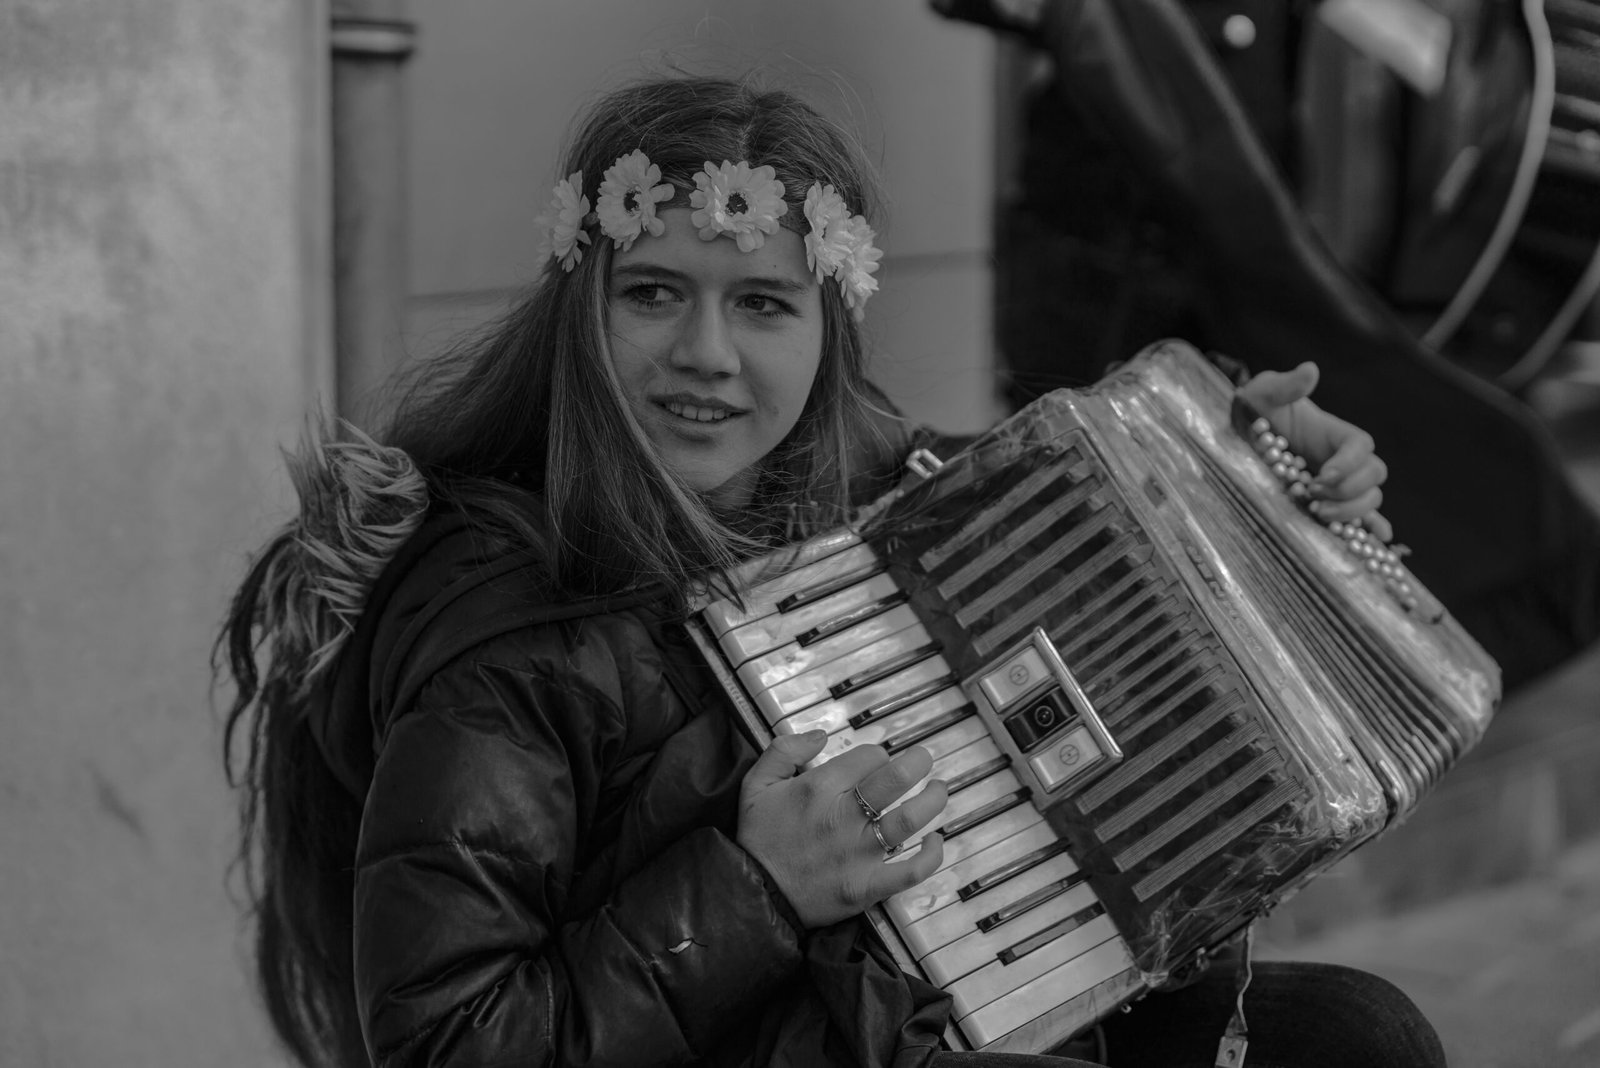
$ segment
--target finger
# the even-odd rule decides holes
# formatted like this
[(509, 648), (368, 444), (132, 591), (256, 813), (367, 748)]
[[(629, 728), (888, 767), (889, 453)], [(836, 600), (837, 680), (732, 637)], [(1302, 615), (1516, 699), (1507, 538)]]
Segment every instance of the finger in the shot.
[(1376, 511), (1382, 505), (1382, 491), (1374, 488), (1348, 500), (1318, 500), (1311, 503), (1310, 510), (1318, 519), (1326, 523), (1347, 521), (1364, 517)]
[(944, 858), (944, 840), (939, 834), (931, 832), (922, 837), (919, 842), (900, 854), (876, 864), (869, 881), (869, 886), (875, 900), (881, 900), (919, 884), (941, 868)]
[(913, 745), (871, 771), (853, 784), (866, 802), (879, 812), (886, 810), (930, 772), (933, 760), (931, 752), (923, 746)]
[(1352, 427), (1350, 432), (1343, 437), (1333, 454), (1321, 465), (1313, 481), (1313, 491), (1334, 485), (1365, 464), (1373, 455), (1375, 447), (1372, 437), (1365, 432)]
[(1394, 533), (1392, 526), (1388, 519), (1379, 512), (1374, 512), (1362, 517), (1365, 524), (1379, 540), (1387, 545), (1393, 541)]
[(922, 789), (886, 813), (880, 821), (880, 829), (891, 846), (900, 846), (912, 840), (921, 829), (927, 826), (943, 812), (948, 801), (947, 785), (943, 780), (933, 779)]
[(1381, 487), (1387, 479), (1387, 464), (1379, 457), (1373, 455), (1336, 482), (1313, 485), (1312, 493), (1319, 498), (1334, 500), (1352, 499), (1372, 489)]
[(1288, 372), (1264, 371), (1251, 378), (1239, 391), (1240, 397), (1265, 415), (1310, 395), (1319, 380), (1319, 370), (1315, 364), (1308, 361)]
[(788, 779), (802, 771), (807, 763), (820, 753), (827, 740), (827, 731), (816, 730), (797, 735), (777, 735), (767, 749), (760, 754), (745, 777), (742, 789), (747, 794), (755, 793), (778, 782)]

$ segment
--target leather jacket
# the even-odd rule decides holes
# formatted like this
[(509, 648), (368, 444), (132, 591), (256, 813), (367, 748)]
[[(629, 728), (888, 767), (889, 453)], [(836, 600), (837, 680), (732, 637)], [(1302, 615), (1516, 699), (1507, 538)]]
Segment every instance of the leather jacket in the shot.
[[(945, 1026), (949, 1001), (940, 991), (898, 971), (864, 921), (807, 933), (761, 865), (735, 842), (738, 789), (755, 756), (681, 625), (652, 602), (562, 612), (540, 603), (534, 569), (506, 572), (498, 554), (459, 519), (435, 517), (423, 524), (379, 578), (340, 662), (331, 714), (315, 728), (330, 769), (365, 803), (355, 864), (354, 976), (363, 1035), (377, 1065), (915, 1065), (927, 1062)], [(428, 643), (454, 639), (485, 614), (462, 592), (477, 588), (518, 606), (487, 637), (434, 668)]]

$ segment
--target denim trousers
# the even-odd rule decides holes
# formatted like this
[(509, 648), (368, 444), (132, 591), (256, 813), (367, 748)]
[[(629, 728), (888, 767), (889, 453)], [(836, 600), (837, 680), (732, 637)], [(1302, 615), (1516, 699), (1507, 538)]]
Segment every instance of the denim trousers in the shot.
[[(1384, 978), (1354, 969), (1329, 964), (1257, 961), (1244, 1001), (1249, 1044), (1243, 1068), (1446, 1068), (1444, 1054), (1436, 1032), (1410, 998)], [(1051, 1053), (1038, 1055), (944, 1052), (934, 1055), (934, 1068), (1214, 1068), (1219, 1042), (1235, 1009), (1236, 979), (1229, 969), (1215, 969), (1200, 980), (1177, 991), (1152, 994), (1104, 1021), (1098, 1031)]]

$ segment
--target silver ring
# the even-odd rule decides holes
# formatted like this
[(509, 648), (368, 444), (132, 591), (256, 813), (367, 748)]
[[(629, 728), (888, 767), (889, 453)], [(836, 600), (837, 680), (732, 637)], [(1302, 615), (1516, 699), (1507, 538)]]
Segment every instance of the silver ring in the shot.
[(873, 821), (868, 824), (884, 851), (886, 857), (892, 857), (898, 854), (903, 846), (891, 846), (888, 842), (881, 830), (880, 822)]
[(853, 791), (855, 799), (869, 822), (875, 824), (881, 819), (883, 814), (872, 807), (862, 794), (858, 786)]

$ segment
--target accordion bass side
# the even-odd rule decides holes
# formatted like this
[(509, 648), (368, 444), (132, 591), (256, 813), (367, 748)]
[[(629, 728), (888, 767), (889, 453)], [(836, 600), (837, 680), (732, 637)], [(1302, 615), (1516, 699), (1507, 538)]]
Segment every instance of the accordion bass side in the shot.
[(1173, 981), (1348, 852), (1404, 818), (1453, 763), (1482, 736), (1499, 698), (1499, 670), (1388, 549), (1356, 525), (1332, 527), (1314, 520), (1292, 493), (1298, 463), (1236, 409), (1230, 384), (1191, 347), (1173, 341), (1150, 348), (1096, 387), (1044, 396), (941, 466), (863, 509), (849, 526), (751, 564), (741, 596), (705, 604), (690, 629), (758, 742), (824, 727), (831, 735), (818, 763), (860, 744), (928, 747), (950, 796), (937, 826), (946, 843), (942, 869), (868, 913), (902, 965), (952, 995), (952, 1046), (1020, 1052), (1042, 1052), (1143, 994)]

